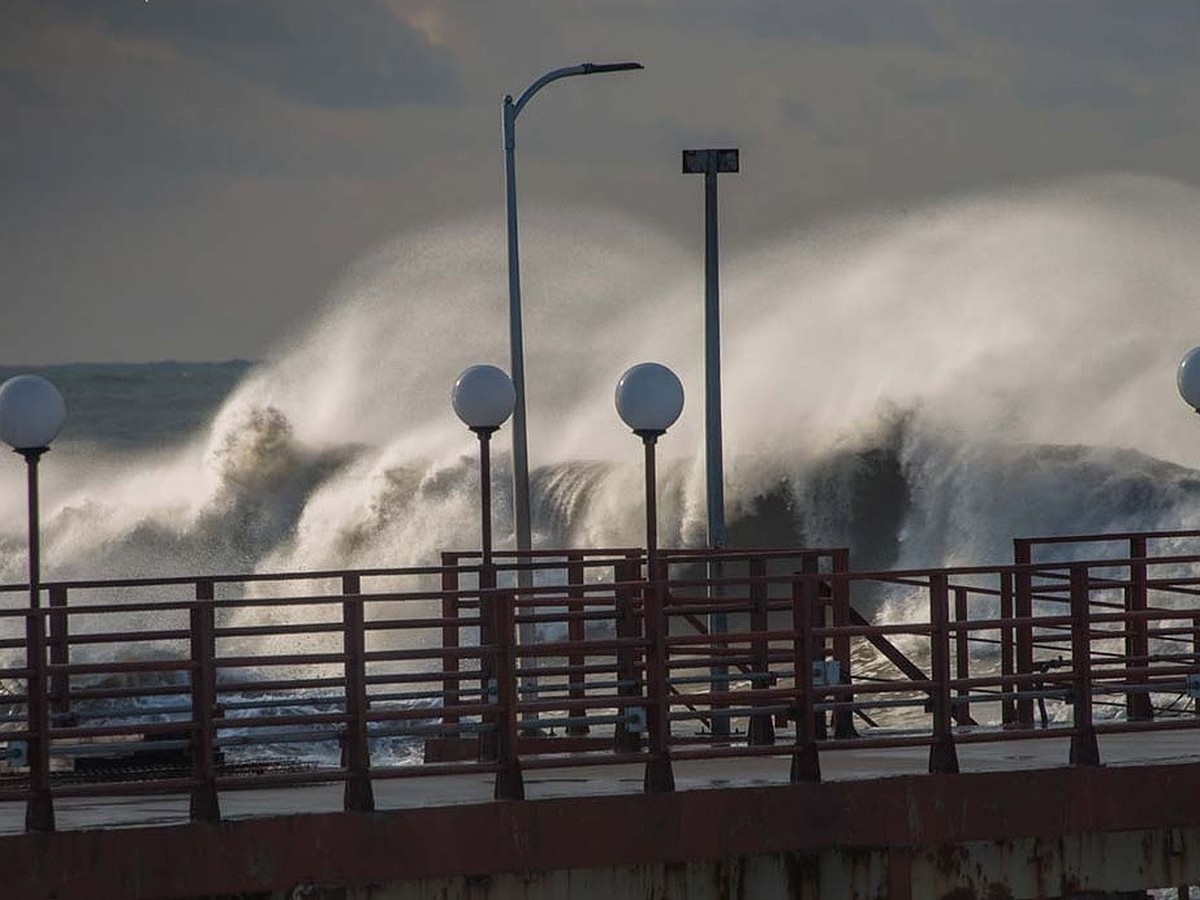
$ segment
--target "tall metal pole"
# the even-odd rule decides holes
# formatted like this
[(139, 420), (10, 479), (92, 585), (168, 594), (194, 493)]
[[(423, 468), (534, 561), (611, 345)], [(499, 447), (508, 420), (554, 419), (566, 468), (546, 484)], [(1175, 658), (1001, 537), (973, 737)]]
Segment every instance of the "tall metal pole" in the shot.
[(565, 77), (642, 69), (642, 64), (634, 62), (596, 64), (588, 63), (552, 70), (532, 82), (514, 101), (510, 94), (503, 100), (503, 142), (505, 158), (510, 338), (510, 374), (517, 394), (513, 417), (513, 499), (516, 545), (518, 550), (530, 550), (531, 534), (524, 364), (520, 285), (515, 163), (515, 124), (520, 112), (538, 90), (551, 82)]
[[(724, 511), (721, 381), (717, 173), (714, 156), (710, 152), (705, 173), (705, 421), (706, 447), (707, 543), (710, 549), (720, 551), (726, 546), (726, 527)], [(718, 582), (724, 575), (722, 562), (710, 561), (708, 574), (712, 588), (710, 595), (714, 601), (721, 602), (724, 592)], [(709, 671), (714, 692), (722, 692), (728, 690), (728, 666), (716, 663)], [(728, 633), (727, 614), (722, 610), (709, 612), (709, 634), (718, 635)], [(729, 737), (730, 725), (728, 716), (718, 714), (714, 705), (711, 727), (714, 737)]]
[(510, 375), (514, 385), (516, 397), (513, 416), (512, 453), (513, 503), (516, 546), (519, 551), (531, 549), (531, 535), (523, 340), (521, 305), (515, 163), (515, 125), (518, 109), (511, 96), (504, 97), (503, 110), (507, 228), (507, 251), (509, 296)]
[[(515, 160), (515, 123), (522, 109), (540, 89), (551, 82), (565, 77), (641, 69), (639, 62), (596, 64), (588, 63), (552, 70), (537, 78), (514, 100), (510, 94), (504, 97), (502, 111), (503, 144), (505, 160), (505, 188), (507, 231), (507, 256), (509, 293), (510, 373), (516, 394), (512, 423), (512, 464), (514, 527), (518, 564), (528, 560), (519, 553), (531, 549), (531, 523), (522, 317), (521, 306)], [(536, 639), (536, 625), (522, 622), (518, 628), (518, 644), (531, 645)], [(521, 691), (531, 699), (537, 694), (536, 676), (524, 676), (522, 680)], [(530, 570), (518, 569), (519, 588), (530, 588), (532, 581)], [(522, 669), (527, 668), (526, 658), (521, 658)]]
[[(705, 301), (704, 324), (705, 362), (705, 436), (707, 539), (708, 549), (719, 552), (727, 542), (723, 482), (723, 464), (719, 280), (718, 197), (718, 173), (739, 171), (739, 150), (730, 149), (683, 150), (683, 173), (704, 173), (705, 183)], [(711, 560), (708, 567), (711, 600), (719, 602), (724, 592), (718, 582), (724, 575), (721, 561)], [(726, 691), (728, 684), (728, 667), (719, 663), (709, 668), (713, 691)], [(709, 614), (708, 629), (712, 635), (726, 634), (729, 629), (725, 611), (714, 611)], [(729, 733), (729, 718), (714, 711), (711, 729), (715, 737), (726, 737)]]
[(31, 734), (28, 744), (30, 791), (26, 812), (26, 829), (33, 831), (54, 831), (55, 819), (49, 783), (49, 725), (46, 689), (45, 624), (40, 607), (40, 540), (38, 474), (38, 463), (46, 447), (18, 450), (27, 463), (29, 607), (27, 633), (27, 664), (29, 671), (27, 686), (28, 729)]
[[(705, 174), (705, 413), (707, 513), (707, 543), (710, 548), (719, 550), (726, 546), (726, 532), (723, 475), (719, 274), (718, 211), (717, 171), (714, 158), (710, 154)], [(720, 623), (720, 627), (712, 629), (720, 633), (727, 630), (725, 613), (713, 613), (713, 620)]]

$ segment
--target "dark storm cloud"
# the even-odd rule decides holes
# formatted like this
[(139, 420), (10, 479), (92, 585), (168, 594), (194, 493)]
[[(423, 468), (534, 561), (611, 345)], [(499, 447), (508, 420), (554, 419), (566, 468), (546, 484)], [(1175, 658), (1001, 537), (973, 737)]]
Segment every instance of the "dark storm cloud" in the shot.
[(1012, 73), (1016, 95), (1026, 108), (1056, 110), (1077, 106), (1105, 112), (1163, 101), (1161, 89), (1153, 95), (1135, 93), (1130, 81), (1149, 77), (1160, 80), (1181, 69), (1193, 68), (1200, 53), (1200, 5), (1193, 0), (1159, 0), (1153, 3), (1131, 3), (1120, 0), (1060, 0), (1051, 4), (1037, 0), (1011, 0), (1003, 3), (966, 3), (957, 8), (956, 19), (992, 46), (1008, 46), (1021, 60)]
[(922, 4), (913, 0), (897, 0), (884, 4), (868, 4), (849, 2), (845, 0), (811, 0), (801, 3), (790, 0), (767, 0), (747, 8), (739, 8), (738, 13), (748, 27), (761, 34), (795, 37), (807, 36), (841, 44), (867, 44), (895, 42), (923, 45), (935, 43), (937, 36), (933, 23)]
[(887, 43), (904, 43), (919, 46), (940, 45), (935, 19), (924, 0), (889, 0), (885, 3), (864, 3), (853, 0), (761, 0), (751, 3), (731, 3), (726, 0), (673, 0), (666, 8), (673, 20), (691, 27), (711, 26), (715, 24), (760, 37), (807, 38), (848, 45)]
[(1129, 89), (1088, 66), (1068, 70), (1058, 69), (1039, 72), (1035, 70), (1024, 72), (1016, 79), (1016, 92), (1023, 105), (1032, 109), (1059, 110), (1069, 107), (1086, 107), (1103, 112), (1135, 107), (1141, 101)]
[(0, 338), (0, 358), (63, 359), (255, 356), (285, 324), (306, 317), (343, 265), (398, 232), (503, 209), (497, 142), (499, 98), (548, 68), (583, 59), (641, 59), (648, 70), (635, 78), (592, 79), (553, 91), (521, 125), (521, 204), (620, 209), (691, 241), (695, 233), (694, 187), (678, 181), (679, 146), (741, 145), (745, 172), (728, 190), (729, 239), (733, 253), (825, 215), (902, 205), (955, 190), (1113, 167), (1196, 181), (1200, 154), (1200, 56), (1197, 52), (1199, 0), (489, 0), (0, 0), (0, 271), (5, 271), (6, 327)]
[(0, 218), (20, 219), (24, 202), (72, 203), (78, 190), (101, 190), (120, 181), (125, 202), (150, 203), (174, 180), (198, 176), (273, 177), (285, 173), (324, 173), (348, 165), (358, 172), (393, 171), (405, 155), (391, 140), (363, 140), (356, 124), (375, 115), (410, 115), (415, 107), (435, 111), (432, 101), (459, 96), (458, 77), (447, 52), (433, 47), (375, 0), (0, 0), (0, 117), (10, 126), (0, 131), (0, 190), (9, 202), (0, 206)]
[(790, 126), (809, 127), (813, 125), (816, 119), (810, 106), (802, 101), (784, 96), (779, 103), (780, 113), (783, 121)]
[(167, 43), (180, 52), (271, 87), (282, 94), (319, 106), (341, 108), (379, 108), (411, 103), (445, 103), (459, 98), (459, 84), (451, 57), (440, 49), (428, 45), (420, 34), (406, 25), (377, 0), (203, 0), (48, 0), (61, 11), (91, 18), (113, 33)]
[(51, 96), (30, 77), (29, 73), (17, 68), (0, 66), (0, 110), (10, 102), (29, 105), (47, 102), (51, 100)]
[(902, 94), (906, 102), (917, 106), (938, 105), (963, 101), (967, 99), (978, 90), (978, 84), (967, 77), (954, 76), (916, 83), (903, 90)]
[(1151, 2), (1131, 2), (1127, 0), (1008, 0), (1004, 2), (979, 2), (963, 3), (956, 6), (956, 18), (990, 40), (1006, 40), (1028, 52), (1053, 54), (1064, 61), (1089, 62), (1105, 66), (1122, 65), (1133, 69), (1157, 72), (1177, 66), (1194, 64), (1200, 49), (1200, 4), (1192, 0), (1155, 0)]

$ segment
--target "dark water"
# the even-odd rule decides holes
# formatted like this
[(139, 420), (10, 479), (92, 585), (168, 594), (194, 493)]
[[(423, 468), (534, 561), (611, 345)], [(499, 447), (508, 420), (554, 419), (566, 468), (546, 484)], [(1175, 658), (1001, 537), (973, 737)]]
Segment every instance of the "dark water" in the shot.
[(105, 450), (129, 450), (171, 445), (202, 428), (253, 363), (237, 360), (222, 362), (163, 362), (132, 364), (98, 364), (82, 363), (36, 367), (0, 366), (0, 382), (17, 374), (39, 374), (53, 381), (66, 400), (68, 416), (58, 441), (92, 445)]

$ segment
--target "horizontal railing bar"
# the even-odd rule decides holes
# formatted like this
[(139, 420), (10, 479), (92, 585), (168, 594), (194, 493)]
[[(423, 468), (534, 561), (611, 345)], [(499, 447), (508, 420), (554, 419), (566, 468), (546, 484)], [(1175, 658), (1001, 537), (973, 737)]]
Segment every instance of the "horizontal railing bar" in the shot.
[(284, 680), (255, 680), (239, 681), (232, 679), (227, 679), (219, 681), (216, 688), (218, 697), (241, 692), (266, 692), (280, 690), (311, 688), (340, 687), (344, 686), (345, 680), (341, 675), (328, 677)]

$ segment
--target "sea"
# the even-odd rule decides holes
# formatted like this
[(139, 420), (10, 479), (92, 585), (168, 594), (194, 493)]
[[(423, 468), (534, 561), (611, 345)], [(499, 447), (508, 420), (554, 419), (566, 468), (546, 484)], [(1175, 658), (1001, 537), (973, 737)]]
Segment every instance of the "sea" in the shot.
[[(1200, 528), (1200, 419), (1176, 394), (1178, 360), (1200, 337), (1200, 191), (1163, 178), (1110, 174), (966, 194), (917, 207), (858, 214), (801, 227), (725, 259), (722, 271), (722, 374), (727, 518), (730, 546), (848, 546), (860, 570), (999, 563), (1011, 560), (1014, 536)], [(474, 363), (508, 366), (508, 313), (501, 223), (485, 219), (453, 222), (406, 235), (363, 253), (309, 319), (280, 322), (278, 340), (255, 360), (0, 365), (0, 379), (30, 371), (52, 379), (67, 401), (67, 424), (42, 463), (43, 577), (51, 580), (435, 565), (441, 551), (478, 547), (477, 444), (450, 408), (456, 374)], [(702, 241), (684, 242), (647, 222), (608, 210), (530, 210), (523, 222), (524, 317), (534, 540), (540, 547), (591, 548), (642, 544), (641, 445), (620, 423), (612, 402), (616, 380), (633, 363), (656, 360), (675, 369), (686, 387), (685, 414), (659, 444), (660, 545), (704, 545)], [(0, 582), (20, 583), (26, 572), (24, 465), (17, 455), (0, 455)], [(513, 546), (509, 428), (493, 438), (496, 543)]]
[[(1013, 536), (1200, 527), (1200, 419), (1180, 401), (1173, 382), (1179, 359), (1200, 337), (1200, 192), (1176, 182), (1142, 176), (1105, 175), (959, 196), (918, 208), (853, 216), (804, 228), (727, 258), (722, 271), (722, 376), (727, 516), (732, 546), (848, 545), (859, 569), (993, 563), (1010, 559)], [(507, 295), (500, 223), (473, 219), (408, 234), (363, 254), (309, 319), (281, 322), (277, 342), (254, 361), (108, 363), (32, 366), (0, 361), (0, 378), (31, 370), (55, 381), (67, 401), (67, 425), (42, 464), (43, 567), (46, 578), (86, 578), (425, 564), (478, 543), (476, 443), (452, 412), (449, 396), (456, 374), (473, 363), (508, 366)], [(687, 396), (682, 420), (660, 441), (660, 544), (697, 547), (705, 541), (703, 431), (702, 252), (641, 221), (603, 210), (532, 210), (523, 226), (524, 315), (534, 538), (541, 547), (603, 547), (641, 544), (641, 449), (614, 413), (614, 384), (628, 365), (653, 359), (676, 369)], [(24, 580), (24, 475), (19, 456), (0, 456), (0, 582)], [(512, 546), (508, 428), (494, 438), (496, 540)]]

